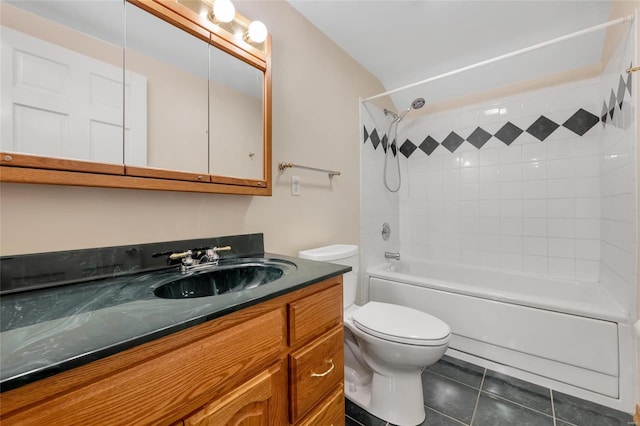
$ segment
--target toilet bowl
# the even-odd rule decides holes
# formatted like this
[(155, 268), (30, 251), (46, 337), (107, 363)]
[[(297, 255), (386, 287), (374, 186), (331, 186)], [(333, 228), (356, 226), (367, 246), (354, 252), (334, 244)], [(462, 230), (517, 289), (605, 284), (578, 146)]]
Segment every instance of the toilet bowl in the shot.
[(345, 397), (377, 417), (394, 424), (402, 426), (418, 425), (423, 422), (425, 415), (421, 375), (422, 369), (438, 361), (446, 351), (450, 337), (450, 329), (447, 324), (435, 317), (421, 311), (399, 305), (376, 302), (368, 302), (361, 306), (355, 305), (358, 274), (358, 247), (349, 245), (336, 245), (299, 252), (299, 258), (327, 261), (352, 266), (353, 271), (344, 276), (345, 373)]

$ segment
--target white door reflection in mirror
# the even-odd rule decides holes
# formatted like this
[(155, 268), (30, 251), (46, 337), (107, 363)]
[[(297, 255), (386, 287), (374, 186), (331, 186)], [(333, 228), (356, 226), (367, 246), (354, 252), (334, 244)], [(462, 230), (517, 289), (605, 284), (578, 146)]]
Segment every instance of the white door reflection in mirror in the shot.
[(263, 89), (264, 73), (260, 70), (212, 46), (210, 46), (210, 120), (210, 173), (214, 175), (260, 180), (264, 178)]
[[(62, 2), (58, 1), (42, 2), (16, 2), (19, 7), (9, 4), (2, 4), (2, 81), (2, 150), (48, 157), (75, 159), (104, 163), (122, 164), (124, 160), (123, 139), (123, 90), (122, 47), (117, 44), (123, 40), (123, 3), (111, 1), (101, 3), (94, 12), (102, 12), (104, 20), (98, 30), (90, 30), (90, 36), (80, 31), (78, 27), (86, 27), (85, 16), (89, 15), (87, 5), (74, 1)], [(146, 98), (132, 98), (129, 107), (143, 114), (146, 107)], [(132, 145), (138, 146), (127, 155), (138, 155), (145, 147), (146, 139), (132, 139)], [(146, 84), (143, 77), (135, 79), (137, 84)], [(116, 43), (105, 42), (97, 35)]]

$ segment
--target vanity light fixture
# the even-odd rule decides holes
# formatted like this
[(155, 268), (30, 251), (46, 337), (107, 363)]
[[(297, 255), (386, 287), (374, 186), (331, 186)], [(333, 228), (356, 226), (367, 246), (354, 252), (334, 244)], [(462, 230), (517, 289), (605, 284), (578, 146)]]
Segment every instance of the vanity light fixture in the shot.
[(237, 38), (243, 40), (248, 43), (253, 43), (258, 44), (262, 43), (266, 40), (268, 33), (266, 26), (260, 21), (254, 21), (250, 22), (246, 18), (236, 14), (235, 7), (231, 0), (203, 0), (203, 4), (207, 4), (210, 11), (208, 16), (211, 21), (222, 29), (232, 34)]
[(261, 43), (265, 41), (268, 33), (265, 24), (260, 21), (252, 21), (249, 26), (247, 31), (244, 37), (245, 41), (257, 43)]
[(213, 4), (212, 15), (214, 22), (216, 21), (226, 23), (228, 23), (234, 20), (236, 12), (235, 7), (231, 1), (232, 0), (215, 0)]

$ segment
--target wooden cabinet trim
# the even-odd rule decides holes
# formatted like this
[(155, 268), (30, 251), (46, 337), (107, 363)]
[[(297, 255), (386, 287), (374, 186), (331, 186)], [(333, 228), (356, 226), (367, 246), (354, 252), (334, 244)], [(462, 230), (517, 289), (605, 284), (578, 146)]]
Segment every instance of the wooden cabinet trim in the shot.
[(82, 172), (117, 175), (124, 175), (125, 169), (123, 165), (119, 164), (98, 163), (80, 160), (44, 157), (18, 153), (6, 152), (0, 152), (0, 166), (9, 167), (20, 167), (55, 170), (61, 170)]
[(237, 185), (257, 187), (267, 187), (267, 182), (263, 180), (259, 180), (238, 178), (233, 178), (215, 175), (211, 175), (210, 178), (212, 183), (226, 184), (231, 185)]
[(131, 176), (177, 180), (200, 182), (207, 183), (211, 181), (209, 173), (197, 173), (173, 170), (169, 170), (149, 167), (145, 167), (125, 166), (125, 173), (127, 176)]
[(211, 183), (128, 176), (105, 175), (101, 174), (30, 168), (0, 166), (0, 181), (12, 183), (28, 183), (115, 188), (176, 191), (190, 192), (271, 196), (271, 186), (263, 188), (259, 187), (217, 184)]

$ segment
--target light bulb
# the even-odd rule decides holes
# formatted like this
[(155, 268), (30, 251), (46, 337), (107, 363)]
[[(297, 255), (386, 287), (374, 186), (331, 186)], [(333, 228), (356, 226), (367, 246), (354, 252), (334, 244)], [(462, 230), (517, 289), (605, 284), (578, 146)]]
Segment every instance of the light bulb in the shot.
[(267, 29), (264, 23), (260, 21), (252, 21), (248, 29), (248, 37), (250, 41), (257, 43), (261, 43), (266, 40), (267, 36)]
[(235, 8), (233, 4), (230, 0), (215, 0), (213, 7), (213, 13), (216, 19), (222, 22), (226, 23), (230, 22), (234, 19), (235, 15)]

